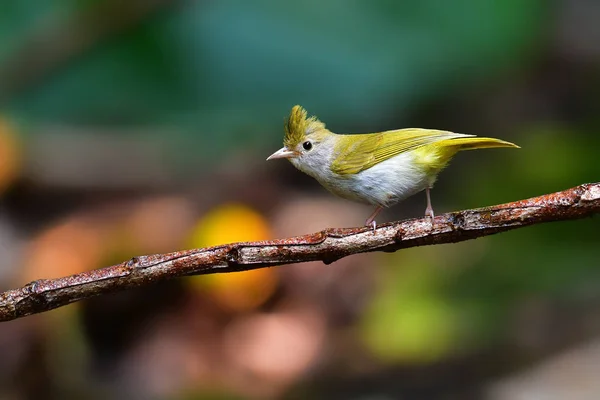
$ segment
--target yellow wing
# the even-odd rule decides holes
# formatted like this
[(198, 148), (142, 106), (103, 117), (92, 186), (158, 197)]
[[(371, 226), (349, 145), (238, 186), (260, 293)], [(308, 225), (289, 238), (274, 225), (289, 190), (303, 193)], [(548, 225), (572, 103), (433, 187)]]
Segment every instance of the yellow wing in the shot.
[(392, 157), (428, 144), (443, 140), (464, 137), (470, 137), (474, 135), (466, 135), (445, 131), (415, 128), (404, 129), (370, 134), (357, 134), (341, 135), (335, 150), (334, 161), (331, 166), (332, 172), (341, 175), (356, 174)]

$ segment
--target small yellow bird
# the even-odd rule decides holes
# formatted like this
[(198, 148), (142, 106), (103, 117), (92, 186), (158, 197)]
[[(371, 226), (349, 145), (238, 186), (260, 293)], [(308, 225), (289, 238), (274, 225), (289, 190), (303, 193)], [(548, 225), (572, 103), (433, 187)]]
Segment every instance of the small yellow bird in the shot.
[(382, 209), (393, 205), (423, 190), (426, 190), (427, 204), (425, 215), (434, 218), (434, 213), (431, 204), (430, 191), (439, 173), (458, 151), (485, 148), (508, 147), (519, 148), (519, 146), (503, 140), (429, 129), (411, 128), (374, 133), (358, 134), (336, 134), (326, 129), (325, 125), (315, 117), (308, 117), (306, 110), (297, 104), (292, 109), (285, 125), (284, 147), (269, 156), (267, 160), (286, 158), (298, 169), (314, 178), (323, 186), (334, 194), (347, 199), (376, 206), (375, 210), (366, 221), (364, 225), (376, 228), (375, 218)]

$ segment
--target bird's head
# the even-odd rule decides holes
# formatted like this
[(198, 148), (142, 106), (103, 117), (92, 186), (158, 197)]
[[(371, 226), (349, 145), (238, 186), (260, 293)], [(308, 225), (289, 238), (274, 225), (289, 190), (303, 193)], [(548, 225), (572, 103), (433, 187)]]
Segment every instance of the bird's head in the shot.
[(283, 143), (284, 147), (277, 151), (267, 158), (267, 160), (286, 158), (301, 170), (318, 166), (329, 161), (332, 149), (328, 139), (332, 138), (333, 134), (325, 128), (325, 124), (313, 116), (308, 117), (306, 110), (297, 104), (292, 109), (288, 118), (284, 126), (285, 134)]

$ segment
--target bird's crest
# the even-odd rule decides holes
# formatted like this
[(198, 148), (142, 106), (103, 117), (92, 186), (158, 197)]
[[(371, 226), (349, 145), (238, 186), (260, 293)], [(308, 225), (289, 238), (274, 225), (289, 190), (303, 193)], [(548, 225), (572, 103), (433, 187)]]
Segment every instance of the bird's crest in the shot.
[(305, 139), (306, 135), (325, 128), (325, 124), (320, 121), (314, 116), (308, 117), (307, 112), (303, 107), (296, 105), (292, 109), (288, 118), (284, 126), (285, 131), (284, 142), (284, 146), (289, 149), (293, 149)]

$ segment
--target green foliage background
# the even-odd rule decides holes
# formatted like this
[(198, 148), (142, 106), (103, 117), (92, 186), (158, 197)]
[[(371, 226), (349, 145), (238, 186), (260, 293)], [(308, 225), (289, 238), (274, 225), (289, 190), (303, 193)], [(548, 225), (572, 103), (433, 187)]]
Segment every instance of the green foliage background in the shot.
[[(600, 145), (600, 65), (597, 51), (593, 57), (561, 38), (561, 4), (536, 0), (379, 1), (369, 2), (335, 0), (294, 2), (252, 1), (174, 2), (110, 35), (105, 35), (31, 80), (26, 72), (37, 66), (19, 51), (36, 41), (35, 51), (52, 54), (95, 25), (73, 26), (66, 36), (52, 36), (56, 29), (89, 13), (102, 16), (102, 27), (114, 20), (109, 13), (135, 12), (140, 2), (119, 6), (118, 2), (5, 0), (0, 6), (0, 82), (3, 116), (18, 122), (24, 143), (45, 135), (45, 126), (85, 127), (80, 134), (109, 140), (112, 135), (127, 135), (130, 128), (148, 131), (132, 138), (140, 143), (163, 142), (161, 160), (177, 173), (176, 179), (207, 178), (222, 168), (242, 171), (248, 160), (260, 160), (281, 142), (283, 119), (293, 104), (301, 104), (338, 132), (366, 132), (414, 125), (501, 137), (519, 144), (522, 150), (460, 156), (441, 177), (433, 200), (442, 211), (487, 205), (547, 193), (599, 179), (600, 169), (597, 152)], [(531, 306), (569, 311), (600, 307), (600, 278), (597, 219), (533, 227), (458, 245), (421, 248), (376, 257), (378, 287), (355, 328), (363, 344), (384, 365), (441, 362), (460, 354), (501, 349), (512, 340), (514, 321)], [(280, 165), (269, 165), (287, 174), (277, 194), (297, 189), (319, 193), (320, 188)], [(420, 214), (420, 197), (389, 213), (397, 218)], [(540, 357), (535, 349), (522, 350), (518, 360)], [(261, 186), (261, 176), (248, 176)], [(14, 62), (20, 68), (5, 69)]]

